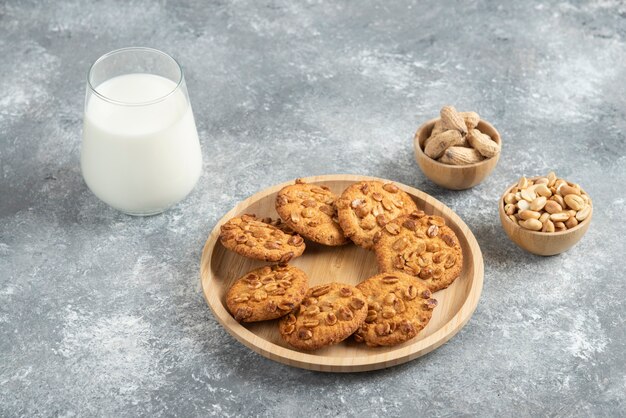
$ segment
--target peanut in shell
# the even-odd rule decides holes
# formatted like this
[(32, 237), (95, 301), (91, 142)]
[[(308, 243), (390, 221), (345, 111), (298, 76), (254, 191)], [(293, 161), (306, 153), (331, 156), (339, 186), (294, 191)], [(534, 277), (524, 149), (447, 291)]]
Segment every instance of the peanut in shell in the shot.
[(445, 106), (441, 109), (440, 113), (442, 124), (443, 130), (455, 130), (459, 132), (463, 135), (467, 135), (467, 127), (465, 121), (456, 109), (452, 106)]
[(425, 154), (431, 158), (436, 159), (442, 156), (446, 149), (452, 146), (459, 145), (463, 142), (463, 138), (459, 132), (455, 130), (449, 130), (440, 133), (437, 135), (429, 139), (424, 149)]
[(454, 165), (463, 165), (472, 164), (483, 160), (483, 156), (479, 152), (472, 148), (468, 148), (456, 146), (451, 146), (445, 150), (443, 154), (438, 161), (445, 164)]
[(476, 129), (472, 129), (467, 136), (467, 140), (470, 146), (477, 150), (480, 154), (487, 158), (490, 158), (496, 155), (500, 152), (500, 146), (496, 142), (492, 140), (490, 136), (483, 133)]

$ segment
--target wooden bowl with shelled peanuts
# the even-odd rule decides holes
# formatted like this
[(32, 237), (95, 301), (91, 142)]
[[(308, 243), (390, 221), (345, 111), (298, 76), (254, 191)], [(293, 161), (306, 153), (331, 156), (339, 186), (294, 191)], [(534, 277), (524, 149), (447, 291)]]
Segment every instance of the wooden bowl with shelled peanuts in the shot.
[[(520, 225), (520, 220), (506, 213), (506, 195), (514, 194), (520, 190), (520, 183), (523, 179), (508, 187), (499, 200), (499, 215), (502, 227), (509, 238), (519, 247), (533, 254), (543, 256), (552, 256), (565, 252), (578, 243), (586, 233), (590, 225), (593, 212), (593, 204), (591, 199), (584, 189), (575, 183), (568, 182), (564, 183), (577, 194), (586, 197), (585, 208), (574, 215), (576, 219), (575, 225), (566, 228), (546, 230), (533, 230)], [(527, 179), (531, 183), (547, 176), (538, 176)], [(565, 205), (564, 211), (573, 210)], [(559, 191), (553, 194), (564, 194)]]
[[(498, 162), (502, 145), (500, 134), (493, 125), (482, 119), (474, 112), (457, 112), (461, 114), (472, 114), (474, 121), (463, 125), (464, 132), (460, 132), (457, 139), (462, 143), (441, 149), (441, 156), (433, 159), (433, 154), (428, 155), (426, 145), (431, 138), (441, 131), (442, 117), (431, 119), (420, 126), (414, 137), (414, 149), (416, 161), (424, 174), (433, 182), (442, 187), (453, 190), (462, 190), (470, 188), (482, 182), (493, 170)], [(472, 147), (467, 144), (466, 137), (470, 137), (474, 128), (484, 138), (489, 137), (486, 144), (498, 152), (485, 153), (490, 157), (485, 157)], [(442, 116), (445, 108), (452, 108), (447, 106), (442, 109)], [(471, 118), (465, 118), (466, 122)]]

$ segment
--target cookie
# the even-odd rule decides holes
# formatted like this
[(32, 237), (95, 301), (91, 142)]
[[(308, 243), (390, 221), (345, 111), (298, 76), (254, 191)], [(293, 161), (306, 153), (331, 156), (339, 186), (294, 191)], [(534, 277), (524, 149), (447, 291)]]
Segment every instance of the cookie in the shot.
[(401, 215), (406, 215), (418, 209), (408, 194), (401, 190), (393, 183), (384, 183), (377, 181), (363, 181), (349, 186), (342, 194), (336, 203), (339, 222), (344, 234), (358, 245), (366, 249), (372, 249), (376, 242), (380, 238), (382, 229), (387, 223)]
[(357, 342), (364, 342), (369, 346), (390, 346), (402, 343), (413, 338), (427, 325), (431, 318), (433, 309), (437, 305), (437, 301), (431, 297), (432, 293), (424, 283), (412, 276), (402, 273), (384, 273), (371, 277), (356, 286), (365, 296), (368, 306), (368, 313), (365, 321), (356, 333), (354, 337)]
[(297, 179), (295, 184), (284, 187), (278, 192), (275, 203), (276, 209), (285, 224), (304, 237), (320, 244), (331, 246), (345, 245), (348, 241), (339, 225), (337, 214), (334, 204), (337, 197), (327, 187), (304, 183)]
[(378, 267), (381, 273), (402, 272), (421, 278), (432, 292), (447, 288), (460, 274), (463, 262), (462, 250), (455, 234), (445, 223), (444, 219), (438, 216), (429, 216), (420, 210), (409, 215), (398, 218), (385, 226), (383, 233), (375, 248)]
[(273, 262), (286, 263), (293, 258), (302, 255), (305, 248), (304, 239), (298, 235), (289, 235), (273, 225), (257, 220), (255, 215), (244, 215), (231, 219), (221, 226), (220, 240), (224, 247), (243, 256), (255, 259)]
[(308, 278), (303, 271), (295, 267), (275, 265), (254, 269), (235, 281), (226, 295), (226, 304), (228, 309), (237, 321), (244, 322), (252, 322), (276, 319), (289, 313), (300, 304), (308, 288)]
[(314, 287), (309, 289), (297, 312), (293, 312), (282, 318), (279, 322), (279, 330), (283, 339), (292, 346), (301, 350), (313, 350), (339, 343), (354, 333), (364, 321), (367, 315), (367, 305), (363, 293), (355, 287), (340, 283), (331, 283)]

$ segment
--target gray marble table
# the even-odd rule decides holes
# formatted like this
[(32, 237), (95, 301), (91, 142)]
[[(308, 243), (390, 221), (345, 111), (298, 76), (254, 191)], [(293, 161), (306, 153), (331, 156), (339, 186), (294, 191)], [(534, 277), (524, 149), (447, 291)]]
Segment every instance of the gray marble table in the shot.
[[(0, 416), (361, 416), (553, 415), (558, 416), (626, 416), (626, 278), (624, 273), (626, 224), (626, 4), (620, 0), (574, 2), (332, 1), (92, 1), (63, 0), (55, 2), (0, 0)], [(474, 231), (485, 258), (485, 282), (481, 300), (470, 323), (444, 347), (408, 364), (372, 373), (339, 375), (303, 371), (271, 362), (240, 345), (219, 326), (204, 302), (199, 285), (199, 260), (203, 242), (216, 221), (238, 201), (267, 186), (297, 177), (330, 173), (354, 173), (390, 178), (430, 193), (454, 209)], [(108, 50), (131, 45), (151, 46), (172, 53), (184, 66), (204, 154), (204, 173), (191, 196), (161, 216), (130, 218), (104, 205), (84, 186), (79, 167), (84, 81), (89, 64)], [(544, 173), (550, 170), (579, 183), (592, 195), (596, 209), (590, 230), (577, 247), (562, 255), (544, 259), (525, 253), (507, 239), (498, 223), (496, 202), (503, 189), (520, 175)], [(413, 160), (411, 138), (417, 126), (447, 103), (477, 111), (499, 128), (505, 143), (501, 161), (491, 177), (470, 191), (451, 192), (433, 185), (421, 173)]]

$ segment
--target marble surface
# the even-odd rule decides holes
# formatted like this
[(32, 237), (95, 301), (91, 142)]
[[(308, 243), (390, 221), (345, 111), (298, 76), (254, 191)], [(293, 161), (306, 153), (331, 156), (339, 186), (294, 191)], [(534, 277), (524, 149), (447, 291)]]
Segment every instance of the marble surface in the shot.
[[(562, 2), (344, 1), (91, 1), (63, 0), (55, 2), (2, 0), (0, 6), (0, 416), (312, 416), (415, 416), (416, 411), (431, 416), (615, 416), (626, 415), (626, 278), (624, 274), (626, 154), (626, 3), (616, 0)], [(204, 302), (198, 281), (201, 247), (216, 221), (238, 201), (272, 184), (305, 175), (351, 173), (387, 177), (424, 190), (453, 208), (474, 231), (485, 258), (485, 283), (480, 304), (468, 325), (444, 347), (408, 364), (372, 373), (343, 375), (308, 372), (274, 363), (241, 346), (220, 327)], [(184, 66), (203, 148), (204, 173), (192, 195), (162, 216), (131, 218), (105, 206), (87, 189), (80, 175), (79, 160), (85, 75), (90, 63), (107, 51), (129, 45), (151, 46), (173, 54)], [(544, 259), (521, 251), (505, 237), (497, 217), (497, 198), (518, 176), (544, 173), (551, 169), (588, 190), (596, 208), (591, 228), (579, 245), (563, 255)], [(499, 129), (504, 142), (503, 156), (492, 176), (471, 191), (451, 192), (431, 184), (413, 161), (411, 138), (417, 126), (447, 104), (477, 111)]]

